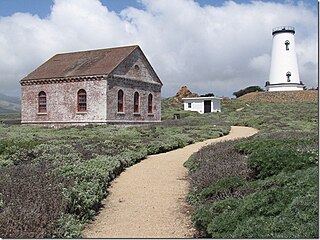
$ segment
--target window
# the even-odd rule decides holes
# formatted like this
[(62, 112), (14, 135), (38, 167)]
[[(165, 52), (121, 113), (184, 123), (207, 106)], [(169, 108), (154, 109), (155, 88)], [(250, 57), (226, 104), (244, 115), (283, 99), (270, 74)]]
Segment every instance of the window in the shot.
[(38, 111), (39, 113), (43, 113), (47, 112), (47, 106), (46, 97), (46, 93), (43, 91), (41, 91), (38, 95)]
[(118, 112), (124, 112), (124, 94), (122, 90), (119, 90), (118, 93)]
[(290, 50), (289, 49), (290, 42), (287, 40), (285, 42), (286, 47), (286, 51)]
[(191, 103), (188, 103), (188, 108), (191, 108)]
[(140, 111), (139, 106), (140, 108), (139, 103), (139, 99), (140, 101), (139, 97), (139, 93), (137, 92), (135, 92), (134, 95), (134, 113), (139, 113), (139, 109)]
[(148, 97), (148, 113), (153, 113), (153, 98), (152, 94), (149, 94)]
[(87, 95), (85, 90), (84, 89), (80, 89), (78, 92), (78, 112), (86, 112), (87, 110)]
[(288, 82), (292, 81), (290, 80), (291, 72), (289, 70), (286, 74), (287, 78), (287, 82)]

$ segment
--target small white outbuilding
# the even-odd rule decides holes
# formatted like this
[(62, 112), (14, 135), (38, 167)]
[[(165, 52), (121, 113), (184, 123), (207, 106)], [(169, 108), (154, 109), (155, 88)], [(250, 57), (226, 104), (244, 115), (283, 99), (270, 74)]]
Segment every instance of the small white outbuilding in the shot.
[(184, 110), (187, 111), (196, 111), (200, 113), (200, 114), (212, 112), (221, 112), (221, 102), (222, 98), (216, 97), (196, 97), (192, 98), (182, 98), (182, 99), (184, 102)]

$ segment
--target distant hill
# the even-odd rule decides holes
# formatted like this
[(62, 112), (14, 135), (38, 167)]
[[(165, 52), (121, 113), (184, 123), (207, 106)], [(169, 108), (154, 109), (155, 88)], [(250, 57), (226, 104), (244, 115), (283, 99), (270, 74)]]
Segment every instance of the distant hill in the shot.
[(4, 94), (0, 93), (0, 114), (3, 113), (15, 113), (20, 112), (21, 108), (21, 106), (20, 99), (15, 97), (11, 97)]
[(294, 91), (272, 92), (254, 92), (246, 94), (236, 99), (243, 100), (244, 100), (256, 102), (318, 102), (318, 90), (306, 90), (302, 91)]

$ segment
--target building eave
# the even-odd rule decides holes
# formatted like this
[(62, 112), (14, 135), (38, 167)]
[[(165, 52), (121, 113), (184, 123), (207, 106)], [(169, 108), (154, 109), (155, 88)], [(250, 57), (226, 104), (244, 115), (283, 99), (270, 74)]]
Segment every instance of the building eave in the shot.
[(222, 100), (222, 98), (218, 97), (195, 97), (191, 98), (183, 98), (181, 99), (185, 101), (186, 100), (212, 100), (217, 99), (218, 100)]
[(141, 82), (154, 85), (161, 86), (162, 88), (163, 84), (162, 83), (156, 82), (152, 82), (140, 81), (142, 80), (138, 78), (126, 77), (125, 77), (121, 75), (112, 74), (114, 75), (110, 75), (109, 77), (114, 80), (128, 80), (137, 82)]
[(75, 76), (56, 78), (51, 78), (33, 79), (24, 79), (20, 80), (20, 84), (21, 86), (30, 85), (50, 84), (60, 83), (75, 82), (90, 81), (94, 81), (103, 79), (107, 77), (107, 75), (93, 75), (89, 76)]

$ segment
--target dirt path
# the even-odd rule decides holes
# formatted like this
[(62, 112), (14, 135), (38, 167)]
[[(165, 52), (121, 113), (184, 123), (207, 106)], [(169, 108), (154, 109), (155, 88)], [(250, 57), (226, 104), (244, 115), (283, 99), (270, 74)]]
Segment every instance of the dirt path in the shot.
[(187, 169), (183, 167), (183, 163), (188, 159), (191, 154), (197, 151), (205, 145), (217, 142), (250, 136), (258, 132), (256, 129), (244, 127), (232, 127), (230, 134), (223, 137), (193, 144), (180, 149), (165, 153), (151, 156), (139, 163), (127, 169), (116, 179), (112, 183), (110, 187), (110, 194), (103, 203), (105, 206), (97, 216), (94, 222), (87, 225), (83, 233), (84, 238), (190, 238), (194, 235), (190, 217), (187, 210), (187, 204), (185, 200), (188, 192)]

